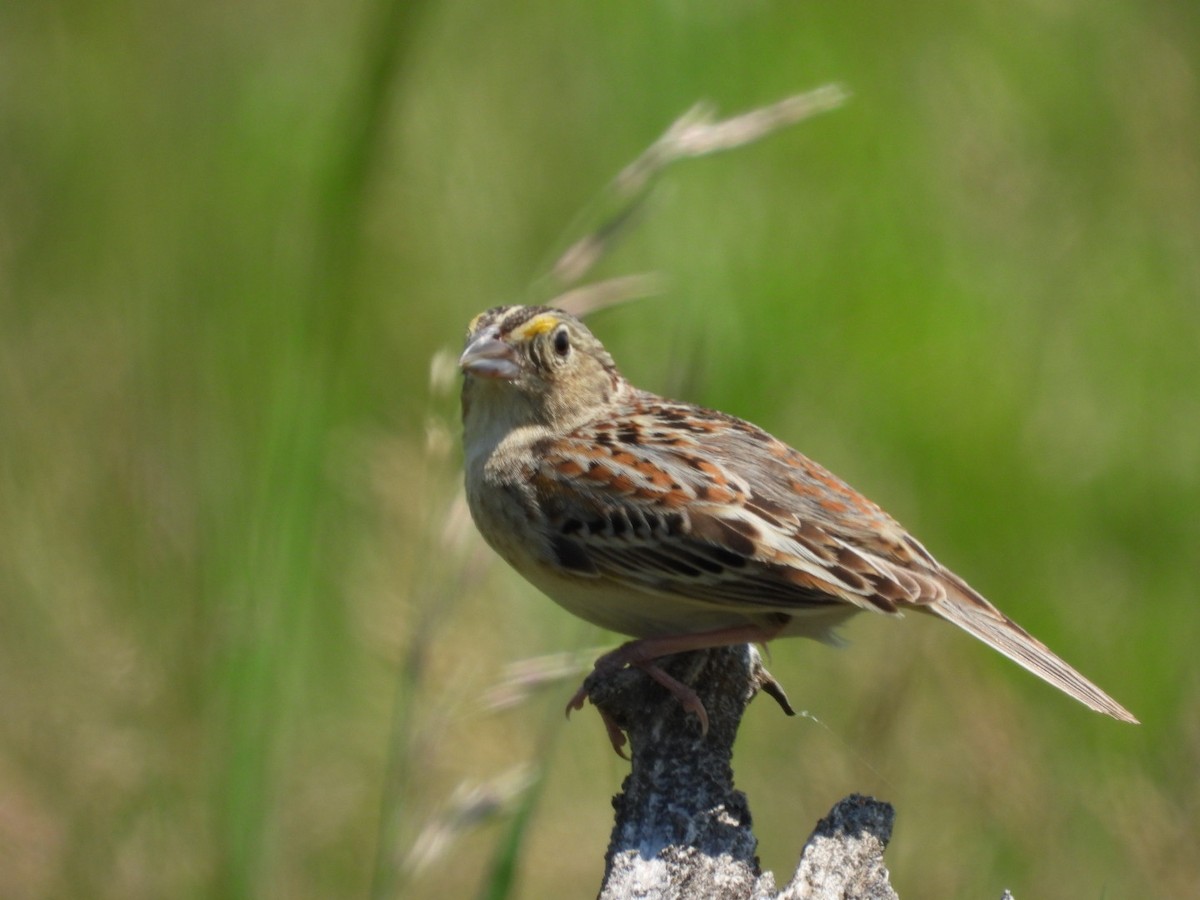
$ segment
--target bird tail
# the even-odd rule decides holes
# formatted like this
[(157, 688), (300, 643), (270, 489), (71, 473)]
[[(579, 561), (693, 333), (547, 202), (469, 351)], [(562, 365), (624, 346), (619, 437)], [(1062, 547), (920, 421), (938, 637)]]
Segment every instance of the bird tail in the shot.
[(930, 611), (963, 629), (1026, 669), (1092, 709), (1122, 721), (1137, 724), (1138, 720), (1130, 712), (955, 576), (948, 574), (943, 579), (947, 590), (945, 598), (939, 598), (927, 606)]

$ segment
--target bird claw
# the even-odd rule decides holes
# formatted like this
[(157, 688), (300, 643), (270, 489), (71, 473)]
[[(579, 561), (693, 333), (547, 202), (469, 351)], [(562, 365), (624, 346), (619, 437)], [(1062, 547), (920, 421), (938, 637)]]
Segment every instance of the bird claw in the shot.
[(759, 661), (755, 674), (756, 687), (776, 701), (787, 716), (795, 716), (796, 712), (792, 706), (783, 687)]
[(650, 662), (634, 663), (640, 669), (649, 675), (669, 692), (680, 704), (685, 711), (694, 714), (699, 721), (702, 736), (706, 736), (709, 729), (709, 720), (707, 712), (697, 693), (690, 687), (672, 676), (660, 667)]
[[(601, 707), (596, 708), (601, 717), (610, 743), (617, 755), (628, 761), (629, 757), (623, 749), (627, 743), (627, 739), (623, 731), (613, 718)], [(572, 711), (581, 710), (589, 696), (588, 691), (589, 684), (594, 676), (594, 674), (586, 679), (568, 702), (565, 712), (568, 719)]]
[(569, 701), (565, 710), (565, 716), (569, 719), (572, 711), (581, 711), (588, 697), (587, 681), (585, 680)]
[(627, 740), (626, 735), (613, 718), (602, 709), (598, 708), (601, 717), (605, 727), (611, 745), (618, 756), (628, 761), (630, 758), (624, 750)]

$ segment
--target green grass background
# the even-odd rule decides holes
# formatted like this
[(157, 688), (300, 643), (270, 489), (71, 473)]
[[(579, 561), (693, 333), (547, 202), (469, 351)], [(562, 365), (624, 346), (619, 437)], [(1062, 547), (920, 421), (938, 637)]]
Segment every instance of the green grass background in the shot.
[[(785, 881), (815, 820), (849, 791), (874, 793), (898, 806), (889, 869), (904, 897), (1183, 897), (1200, 885), (1200, 612), (1200, 7), (1190, 0), (915, 3), (623, 0), (601, 3), (335, 2), (8, 2), (0, 6), (0, 895), (7, 897), (470, 897), (503, 884), (494, 867), (515, 864), (514, 897), (592, 896), (600, 879), (614, 793), (624, 773), (592, 711), (561, 723), (567, 681), (500, 715), (477, 702), (511, 660), (605, 642), (495, 565), (451, 505), (459, 478), (455, 390), (430, 389), (430, 357), (458, 346), (468, 317), (491, 304), (523, 300), (576, 214), (677, 115), (702, 98), (731, 113), (833, 80), (855, 92), (850, 105), (749, 148), (672, 169), (638, 229), (597, 274), (659, 271), (671, 284), (665, 295), (601, 313), (591, 323), (635, 382), (749, 417), (824, 463), (888, 508), (941, 558), (1141, 717), (1136, 728), (1093, 715), (949, 627), (924, 619), (854, 621), (845, 651), (792, 640), (772, 646), (772, 671), (817, 722), (755, 703), (744, 724), (734, 766), (754, 812), (764, 865)], [(524, 762), (543, 775), (509, 854), (511, 805), (459, 829), (446, 855), (419, 872), (404, 863), (467, 785), (486, 784)]]

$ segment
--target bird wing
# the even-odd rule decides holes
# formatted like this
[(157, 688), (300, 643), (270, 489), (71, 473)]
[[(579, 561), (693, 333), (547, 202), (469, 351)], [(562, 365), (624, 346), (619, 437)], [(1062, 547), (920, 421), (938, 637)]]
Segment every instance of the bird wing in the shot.
[(552, 560), (566, 570), (728, 606), (783, 612), (840, 604), (892, 614), (902, 606), (932, 601), (944, 593), (931, 574), (909, 564), (928, 555), (885, 513), (828, 472), (756, 427), (720, 413), (664, 403), (646, 404), (579, 428), (567, 437), (542, 439), (533, 447), (537, 461), (531, 482), (540, 507), (550, 518)]

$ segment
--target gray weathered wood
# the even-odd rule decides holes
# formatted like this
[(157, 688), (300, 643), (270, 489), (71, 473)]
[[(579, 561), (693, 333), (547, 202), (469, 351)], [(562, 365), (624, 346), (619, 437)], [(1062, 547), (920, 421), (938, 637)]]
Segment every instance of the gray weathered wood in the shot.
[(747, 798), (733, 787), (732, 748), (744, 710), (766, 677), (755, 648), (742, 646), (681, 655), (665, 662), (664, 669), (696, 690), (711, 719), (708, 735), (703, 735), (697, 718), (686, 713), (675, 699), (641, 671), (627, 670), (589, 685), (589, 698), (628, 733), (631, 770), (614, 802), (615, 818), (600, 896), (603, 900), (625, 898), (671, 898), (715, 897), (751, 900), (800, 900), (804, 898), (895, 898), (882, 857), (891, 833), (894, 814), (889, 804), (854, 795), (840, 802), (818, 825), (804, 847), (796, 874), (782, 892), (777, 892), (773, 875), (761, 871)]

